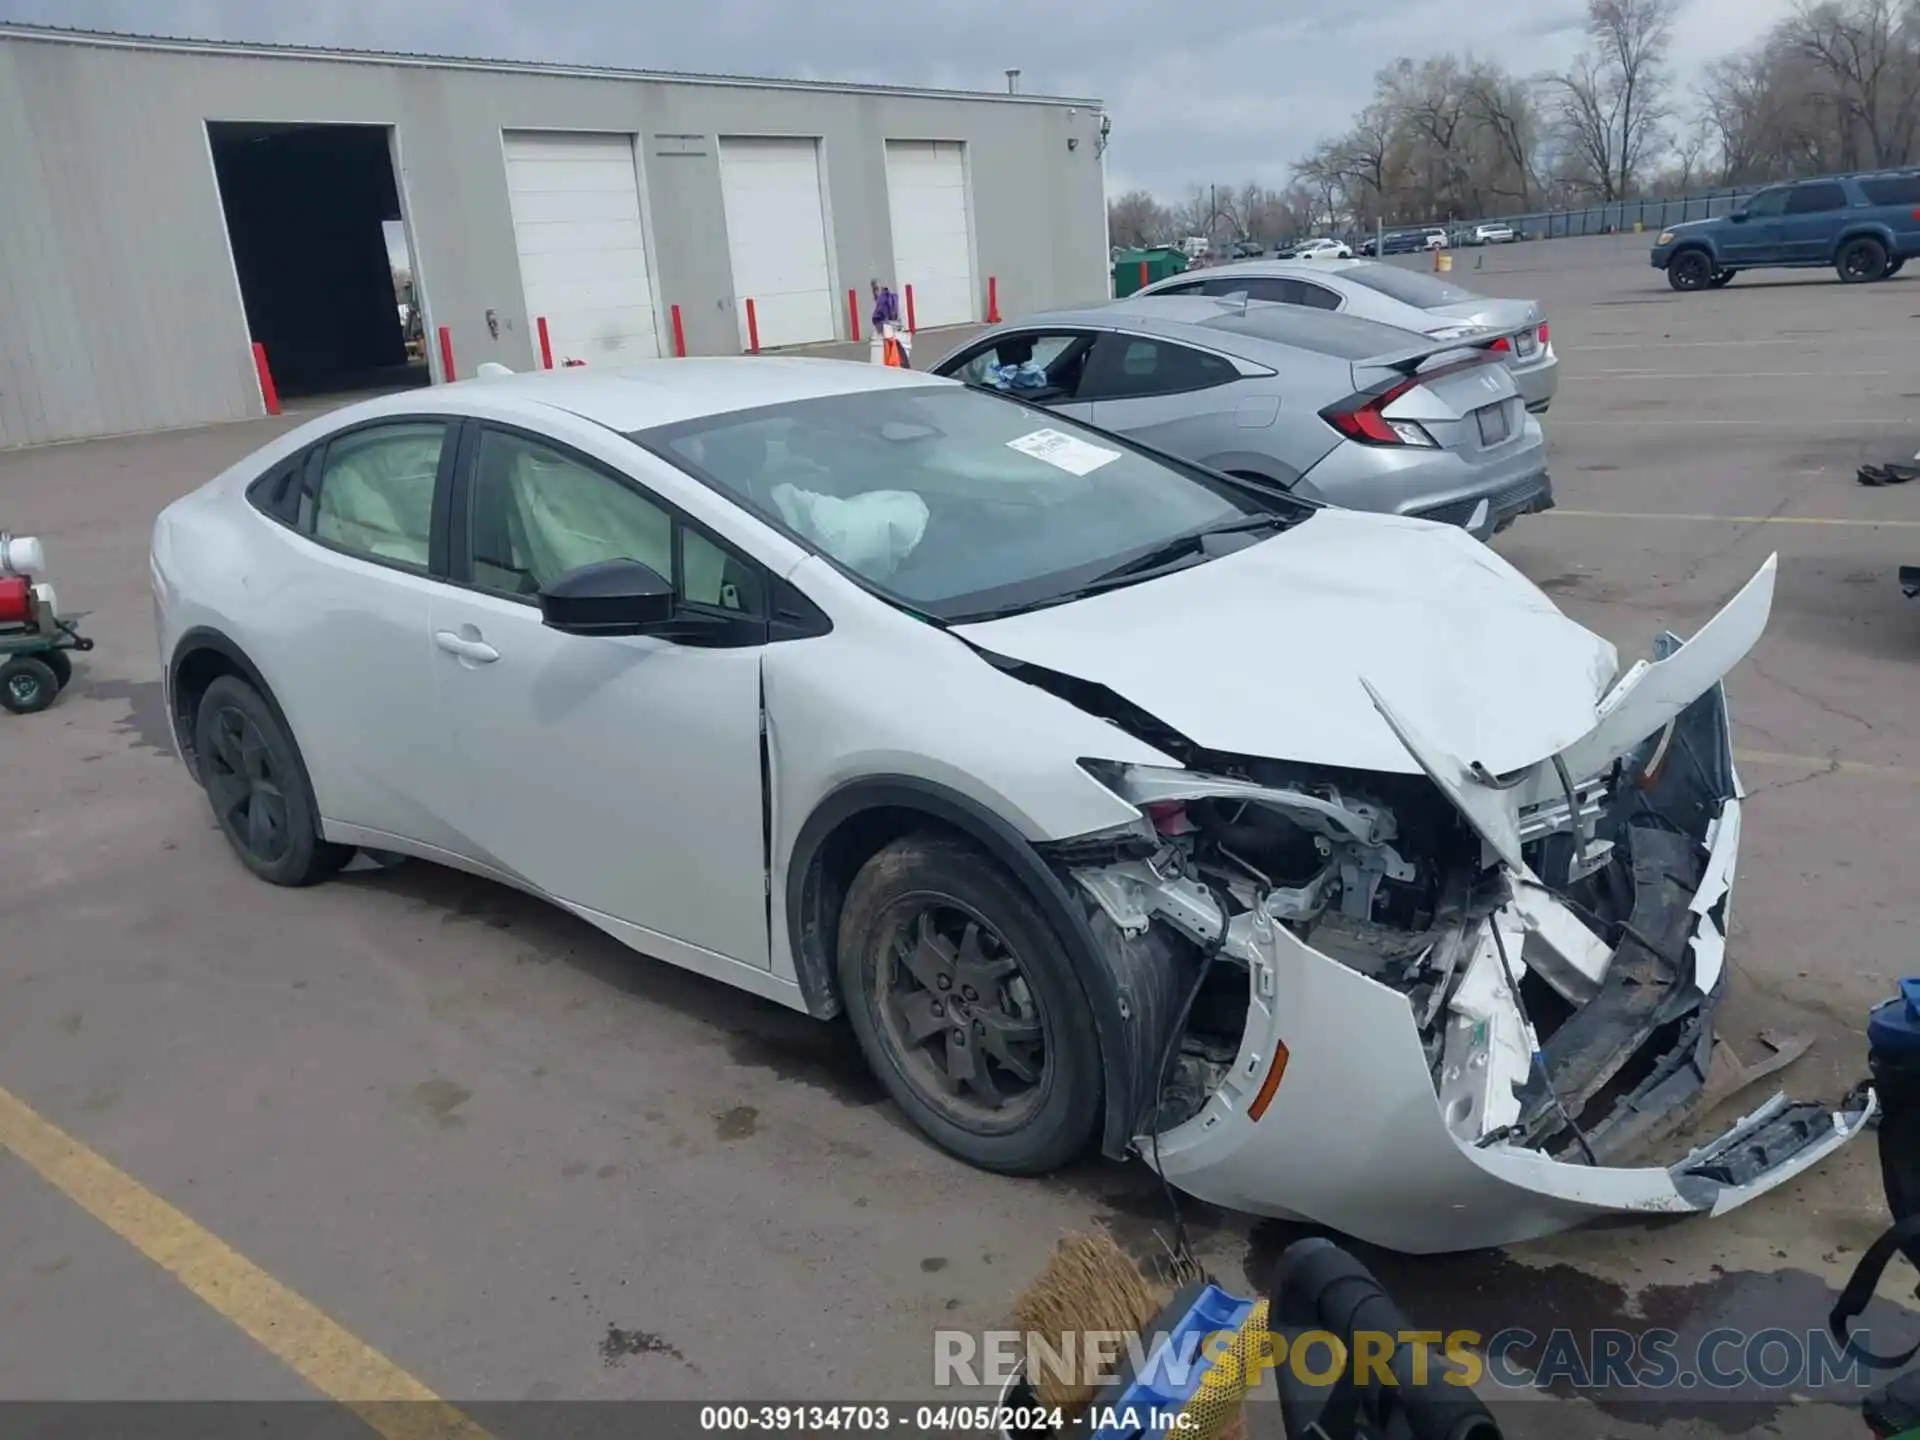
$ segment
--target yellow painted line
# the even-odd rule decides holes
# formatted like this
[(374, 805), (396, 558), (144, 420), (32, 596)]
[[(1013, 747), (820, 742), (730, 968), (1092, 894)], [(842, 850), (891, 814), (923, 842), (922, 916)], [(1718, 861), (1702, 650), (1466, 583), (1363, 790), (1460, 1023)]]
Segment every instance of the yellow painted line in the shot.
[(1789, 768), (1863, 775), (1920, 784), (1920, 769), (1847, 760), (1830, 757), (1803, 756), (1761, 751), (1735, 750), (1734, 756), (1737, 763), (1769, 767)]
[(0, 1088), (0, 1142), (43, 1178), (173, 1276), (192, 1293), (328, 1397), (350, 1409), (386, 1440), (491, 1440), (490, 1434), (407, 1372), (153, 1192)]
[(1661, 521), (1703, 523), (1815, 525), (1872, 528), (1920, 528), (1920, 520), (1895, 518), (1849, 518), (1827, 517), (1715, 515), (1684, 513), (1629, 512), (1603, 512), (1556, 507), (1541, 514), (1549, 517), (1633, 521)]

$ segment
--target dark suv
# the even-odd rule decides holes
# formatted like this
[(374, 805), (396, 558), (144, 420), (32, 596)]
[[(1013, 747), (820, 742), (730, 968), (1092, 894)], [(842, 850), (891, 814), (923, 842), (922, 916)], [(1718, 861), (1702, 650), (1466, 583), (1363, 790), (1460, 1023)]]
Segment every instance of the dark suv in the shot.
[(1724, 286), (1741, 270), (1765, 267), (1835, 267), (1844, 283), (1877, 281), (1897, 274), (1907, 258), (1920, 255), (1920, 169), (1797, 182), (1761, 190), (1730, 216), (1678, 224), (1660, 234), (1651, 254), (1651, 264), (1666, 271), (1671, 287), (1682, 291)]

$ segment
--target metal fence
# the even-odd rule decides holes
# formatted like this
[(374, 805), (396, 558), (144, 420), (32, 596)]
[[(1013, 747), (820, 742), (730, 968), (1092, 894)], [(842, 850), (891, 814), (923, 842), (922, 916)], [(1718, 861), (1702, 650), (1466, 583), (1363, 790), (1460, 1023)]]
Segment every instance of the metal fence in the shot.
[[(1505, 223), (1525, 238), (1562, 238), (1633, 232), (1636, 227), (1653, 233), (1679, 222), (1726, 216), (1743, 205), (1763, 186), (1726, 188), (1670, 199), (1634, 199), (1577, 209), (1488, 216), (1431, 223), (1432, 227), (1454, 231), (1482, 223)], [(1426, 226), (1389, 225), (1388, 230), (1418, 229)]]

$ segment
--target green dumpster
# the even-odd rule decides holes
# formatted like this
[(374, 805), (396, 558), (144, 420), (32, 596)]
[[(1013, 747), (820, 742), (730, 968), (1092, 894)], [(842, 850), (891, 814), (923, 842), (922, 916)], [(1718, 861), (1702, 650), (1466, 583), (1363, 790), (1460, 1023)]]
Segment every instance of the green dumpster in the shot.
[(1115, 298), (1125, 297), (1148, 285), (1182, 272), (1188, 268), (1187, 256), (1173, 246), (1120, 251), (1113, 262), (1113, 291)]

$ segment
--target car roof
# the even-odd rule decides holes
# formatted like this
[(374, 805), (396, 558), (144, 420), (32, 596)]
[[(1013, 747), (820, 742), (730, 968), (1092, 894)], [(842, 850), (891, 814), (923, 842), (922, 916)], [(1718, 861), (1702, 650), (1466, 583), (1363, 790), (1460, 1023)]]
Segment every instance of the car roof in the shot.
[(1250, 359), (1260, 359), (1265, 347), (1278, 346), (1350, 362), (1401, 351), (1424, 338), (1394, 326), (1338, 313), (1267, 301), (1251, 301), (1245, 306), (1225, 303), (1222, 297), (1149, 295), (1133, 297), (1104, 306), (1027, 317), (1011, 328), (1029, 329), (1055, 325), (1131, 330), (1207, 345)]
[(711, 415), (829, 396), (954, 383), (922, 372), (825, 358), (744, 356), (661, 359), (603, 368), (588, 366), (475, 378), (434, 389), (434, 403), (456, 409), (463, 398), (525, 411), (531, 418), (546, 410), (563, 410), (625, 434)]

